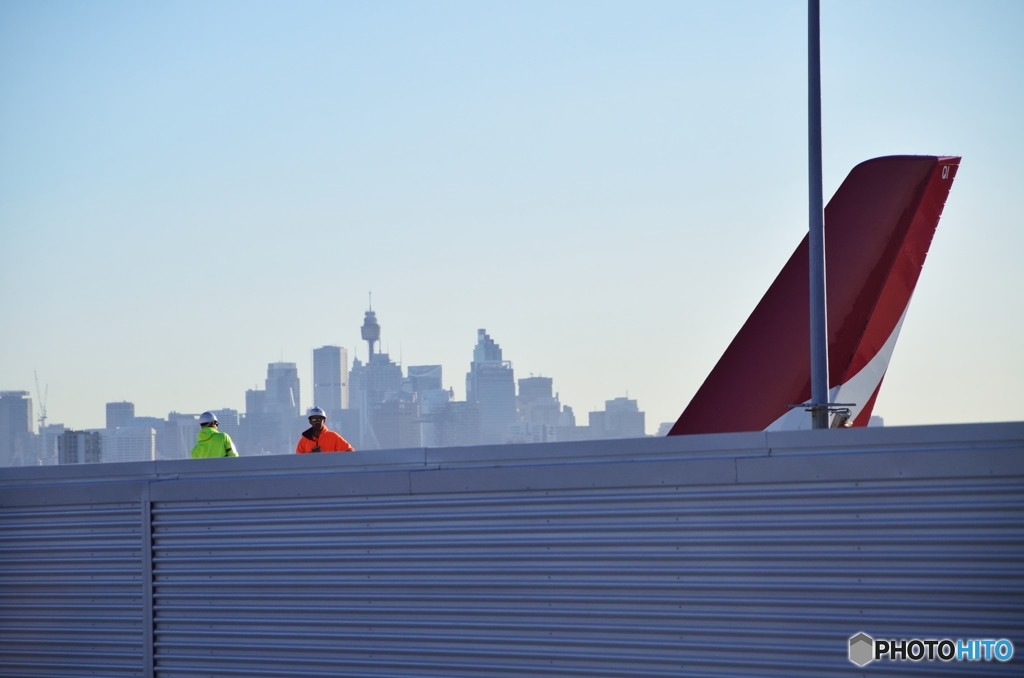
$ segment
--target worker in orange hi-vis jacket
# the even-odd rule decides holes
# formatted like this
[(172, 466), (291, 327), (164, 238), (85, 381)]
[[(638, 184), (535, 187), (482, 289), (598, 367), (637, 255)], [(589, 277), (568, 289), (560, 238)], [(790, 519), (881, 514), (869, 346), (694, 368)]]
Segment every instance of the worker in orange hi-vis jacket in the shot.
[(309, 410), (307, 417), (311, 427), (302, 433), (296, 448), (296, 454), (327, 452), (344, 452), (355, 451), (350, 443), (337, 433), (329, 430), (326, 425), (326, 413), (320, 407), (314, 407)]

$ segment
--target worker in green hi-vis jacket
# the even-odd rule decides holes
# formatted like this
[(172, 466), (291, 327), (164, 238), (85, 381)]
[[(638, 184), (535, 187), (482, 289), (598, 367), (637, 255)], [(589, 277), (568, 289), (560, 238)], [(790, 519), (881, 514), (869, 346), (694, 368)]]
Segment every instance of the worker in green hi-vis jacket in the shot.
[(191, 458), (238, 457), (232, 440), (229, 435), (218, 430), (218, 420), (212, 412), (206, 411), (199, 416), (200, 430), (197, 435), (197, 444), (191, 451)]

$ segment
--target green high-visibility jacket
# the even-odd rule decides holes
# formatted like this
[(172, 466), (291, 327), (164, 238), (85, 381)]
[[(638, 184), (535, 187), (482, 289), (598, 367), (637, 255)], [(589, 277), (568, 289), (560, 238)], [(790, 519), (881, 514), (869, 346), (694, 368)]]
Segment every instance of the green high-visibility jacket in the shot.
[(228, 434), (220, 432), (211, 427), (202, 427), (197, 435), (197, 444), (191, 451), (191, 458), (238, 457), (232, 440)]

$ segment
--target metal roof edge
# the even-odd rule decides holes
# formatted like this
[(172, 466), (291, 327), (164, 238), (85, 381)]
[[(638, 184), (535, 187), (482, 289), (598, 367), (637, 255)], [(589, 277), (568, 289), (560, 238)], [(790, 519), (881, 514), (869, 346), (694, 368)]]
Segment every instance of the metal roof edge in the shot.
[[(359, 494), (478, 491), (586, 487), (622, 487), (834, 480), (888, 480), (901, 478), (1024, 475), (1024, 422), (991, 423), (767, 433), (761, 432), (577, 442), (395, 450), (317, 455), (296, 455), (0, 469), (0, 505), (10, 505), (15, 496), (40, 486), (77, 486), (91, 496), (124, 497), (112, 486), (150, 483), (154, 500), (164, 496), (200, 500), (276, 496), (323, 496)], [(29, 500), (27, 495), (13, 503)]]

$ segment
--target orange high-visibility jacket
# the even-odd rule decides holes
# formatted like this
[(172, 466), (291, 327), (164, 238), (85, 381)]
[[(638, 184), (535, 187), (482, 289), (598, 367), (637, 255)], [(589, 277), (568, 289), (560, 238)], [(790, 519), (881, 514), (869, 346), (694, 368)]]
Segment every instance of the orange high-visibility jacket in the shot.
[(318, 435), (312, 427), (303, 432), (297, 445), (296, 453), (300, 454), (318, 452), (343, 452), (354, 451), (353, 447), (339, 434), (329, 430), (326, 425), (322, 425)]

